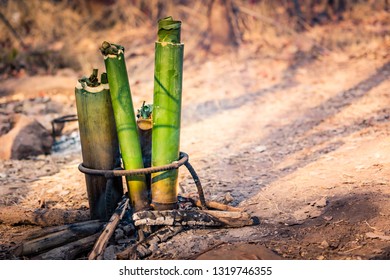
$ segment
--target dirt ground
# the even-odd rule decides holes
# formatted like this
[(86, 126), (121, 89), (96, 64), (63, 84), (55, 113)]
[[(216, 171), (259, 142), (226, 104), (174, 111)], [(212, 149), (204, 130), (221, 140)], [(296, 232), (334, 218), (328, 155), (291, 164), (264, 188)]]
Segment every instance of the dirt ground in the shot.
[[(259, 225), (233, 229), (188, 229), (162, 244), (148, 259), (193, 259), (208, 253), (210, 258), (225, 258), (227, 249), (232, 259), (390, 259), (390, 108), (390, 26), (387, 12), (354, 24), (347, 22), (315, 27), (307, 32), (291, 35), (280, 48), (273, 49), (269, 46), (243, 43), (237, 51), (221, 55), (196, 58), (193, 52), (185, 59), (181, 141), (181, 150), (187, 153), (203, 184), (207, 199), (218, 201), (242, 208), (260, 221)], [(63, 138), (56, 140), (76, 139), (64, 143), (60, 152), (21, 161), (12, 160), (0, 161), (0, 204), (35, 208), (40, 206), (65, 209), (88, 209), (84, 178), (77, 168), (82, 159), (77, 136), (77, 123), (68, 123), (65, 128)], [(23, 113), (38, 119), (49, 129), (52, 118), (75, 113), (75, 101), (73, 88), (79, 74), (69, 70), (53, 76), (38, 76), (9, 79), (3, 82), (0, 97), (0, 115), (7, 117), (17, 113)], [(128, 60), (129, 74), (135, 107), (139, 107), (143, 100), (152, 102), (152, 50)], [(0, 258), (14, 258), (8, 250), (20, 242), (33, 227), (0, 225)], [(183, 168), (180, 172), (180, 193), (194, 193), (196, 189), (188, 173)], [(330, 42), (340, 44), (337, 48), (330, 48)], [(145, 69), (136, 65), (145, 62)], [(360, 39), (351, 42), (351, 37)]]

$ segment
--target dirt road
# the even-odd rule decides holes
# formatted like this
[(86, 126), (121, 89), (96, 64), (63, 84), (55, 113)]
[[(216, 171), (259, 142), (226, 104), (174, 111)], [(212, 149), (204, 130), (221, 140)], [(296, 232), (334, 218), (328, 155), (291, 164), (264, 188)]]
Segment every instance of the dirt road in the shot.
[[(216, 253), (209, 258), (221, 258), (231, 248), (231, 258), (271, 258), (272, 254), (289, 259), (390, 259), (390, 178), (390, 91), (390, 37), (375, 37), (368, 42), (331, 51), (306, 38), (307, 45), (298, 44), (300, 38), (271, 55), (252, 44), (241, 46), (238, 52), (206, 59), (200, 63), (186, 64), (185, 68), (182, 122), (181, 149), (190, 155), (190, 159), (202, 180), (207, 198), (241, 207), (260, 220), (260, 225), (230, 230), (192, 229), (177, 235), (168, 242), (161, 244), (151, 259), (180, 259), (195, 258), (209, 251)], [(44, 202), (45, 207), (83, 209), (88, 208), (83, 177), (76, 169), (82, 155), (76, 144), (62, 152), (23, 161), (0, 161), (1, 204), (37, 207)], [(11, 93), (0, 97), (0, 111), (3, 115), (12, 114), (17, 110), (50, 123), (48, 118), (75, 112), (73, 85), (69, 83), (63, 88), (45, 86), (41, 89), (34, 77), (22, 84), (11, 80), (3, 85), (12, 89)], [(130, 77), (134, 104), (140, 106), (143, 100), (151, 101), (152, 78), (133, 71), (130, 65)], [(30, 227), (12, 227), (0, 225), (1, 257), (9, 257), (5, 251), (21, 240)], [(185, 170), (181, 170), (179, 187), (182, 193), (195, 192), (195, 187)], [(64, 130), (67, 135), (77, 130), (77, 124), (71, 124)], [(247, 245), (264, 247), (251, 253)], [(333, 30), (329, 27), (313, 31), (326, 33)], [(46, 108), (57, 108), (48, 115)], [(33, 99), (24, 99), (26, 95)]]

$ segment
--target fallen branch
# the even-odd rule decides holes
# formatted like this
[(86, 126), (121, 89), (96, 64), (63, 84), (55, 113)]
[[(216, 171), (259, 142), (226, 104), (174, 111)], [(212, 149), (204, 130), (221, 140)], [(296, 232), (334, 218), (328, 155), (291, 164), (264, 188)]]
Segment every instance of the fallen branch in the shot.
[(89, 213), (88, 211), (76, 210), (50, 209), (32, 209), (14, 206), (0, 206), (0, 223), (3, 223), (13, 225), (36, 225), (44, 227), (61, 225), (68, 224), (85, 221), (90, 219)]
[[(244, 211), (240, 208), (235, 207), (224, 204), (214, 201), (206, 201), (206, 205), (210, 210), (214, 209), (215, 210), (227, 211), (236, 212), (240, 212)], [(200, 200), (192, 198), (187, 198), (190, 199), (197, 207), (201, 207), (202, 206)]]
[(167, 210), (163, 211), (141, 211), (133, 214), (133, 218), (135, 226), (146, 225), (160, 225), (173, 226), (177, 225), (186, 226), (184, 225), (193, 226), (199, 226), (222, 227), (224, 226), (229, 227), (239, 227), (253, 225), (255, 222), (248, 213), (244, 212), (215, 211), (213, 210), (199, 210), (195, 211), (189, 210), (181, 211), (183, 210)]
[(113, 234), (116, 228), (120, 221), (123, 217), (129, 204), (129, 199), (127, 195), (127, 193), (119, 204), (117, 208), (106, 225), (102, 233), (96, 242), (93, 248), (88, 257), (89, 260), (92, 260), (97, 259), (102, 256), (109, 240)]
[(64, 229), (57, 231), (55, 231), (46, 235), (30, 240), (26, 241), (16, 248), (14, 250), (14, 254), (18, 256), (26, 256), (39, 254), (46, 251), (57, 247), (62, 245), (96, 233), (102, 228), (103, 222), (96, 220), (90, 223), (82, 223), (70, 225)]
[(146, 238), (132, 246), (117, 254), (117, 259), (123, 260), (134, 259), (141, 259), (146, 257), (152, 254), (158, 244), (166, 241), (183, 230), (183, 226), (166, 226), (156, 231), (152, 234)]
[(89, 251), (92, 248), (95, 241), (98, 237), (99, 233), (92, 235), (85, 238), (81, 239), (75, 241), (41, 254), (34, 257), (31, 259), (38, 260), (71, 260), (75, 259), (82, 254)]

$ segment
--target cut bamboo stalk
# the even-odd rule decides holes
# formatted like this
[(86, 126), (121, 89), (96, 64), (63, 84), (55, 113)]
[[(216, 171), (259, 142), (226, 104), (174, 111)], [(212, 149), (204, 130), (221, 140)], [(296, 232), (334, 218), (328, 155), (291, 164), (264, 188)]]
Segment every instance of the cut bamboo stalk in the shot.
[[(153, 120), (152, 151), (152, 166), (159, 166), (169, 164), (179, 159), (180, 132), (182, 89), (183, 63), (183, 54), (184, 46), (180, 41), (181, 22), (173, 20), (171, 16), (158, 21), (158, 40), (155, 44), (155, 60), (154, 83)], [(178, 169), (152, 174), (152, 184), (151, 188), (152, 196), (152, 204), (154, 208), (158, 210), (173, 209), (177, 207), (177, 189)]]
[(112, 216), (109, 221), (106, 225), (102, 233), (99, 237), (94, 246), (88, 257), (89, 260), (94, 260), (99, 258), (102, 256), (107, 245), (109, 240), (113, 234), (116, 228), (120, 221), (123, 217), (128, 207), (129, 203), (129, 198), (124, 198), (120, 203)]
[[(140, 139), (142, 154), (143, 162), (145, 168), (151, 167), (151, 156), (152, 134), (152, 110), (153, 106), (151, 104), (145, 105), (145, 101), (142, 106), (138, 111), (137, 118), (137, 123), (138, 131)], [(149, 196), (150, 195), (151, 181), (151, 174), (145, 174), (146, 182)], [(148, 200), (150, 204), (150, 197)]]
[[(88, 78), (80, 79), (75, 89), (76, 101), (83, 161), (83, 165), (88, 168), (97, 169), (114, 169), (120, 166), (120, 158), (118, 140), (115, 128), (115, 123), (108, 84), (105, 74), (102, 75), (102, 83), (98, 83), (97, 70), (95, 69), (92, 75)], [(121, 178), (114, 178), (107, 184), (107, 179), (102, 176), (94, 176), (86, 174), (85, 177), (87, 189), (91, 219), (97, 219), (108, 220), (123, 194), (123, 190)], [(106, 185), (111, 189), (106, 190)]]
[[(124, 56), (124, 48), (119, 45), (103, 42), (101, 49), (103, 55), (108, 77), (110, 87), (111, 97), (119, 142), (124, 169), (127, 170), (143, 168), (143, 162), (141, 148), (134, 111), (130, 88)], [(147, 187), (144, 175), (133, 175), (126, 177), (127, 185), (132, 207), (137, 211), (149, 208)]]

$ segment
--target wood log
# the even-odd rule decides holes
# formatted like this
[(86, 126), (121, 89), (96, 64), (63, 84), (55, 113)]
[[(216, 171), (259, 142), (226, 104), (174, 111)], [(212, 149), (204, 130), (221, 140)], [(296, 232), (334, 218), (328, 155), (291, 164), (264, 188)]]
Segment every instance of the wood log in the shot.
[(15, 206), (0, 206), (0, 223), (3, 223), (13, 225), (36, 225), (44, 227), (60, 225), (68, 224), (85, 221), (90, 219), (89, 211), (75, 210), (51, 209), (36, 209), (26, 208)]
[(119, 204), (113, 215), (111, 217), (109, 221), (106, 225), (102, 233), (96, 242), (93, 248), (88, 257), (89, 260), (92, 260), (100, 258), (103, 254), (109, 240), (113, 234), (116, 228), (120, 221), (123, 217), (128, 207), (129, 203), (129, 199), (126, 194), (126, 196)]
[(84, 224), (78, 224), (70, 225), (68, 228), (48, 234), (44, 236), (39, 237), (35, 239), (29, 240), (21, 244), (21, 245), (14, 249), (14, 254), (18, 256), (26, 256), (38, 254), (57, 247), (62, 245), (96, 233), (102, 229), (103, 222), (99, 221), (95, 221), (90, 223)]
[(214, 211), (214, 210), (175, 210), (164, 210), (162, 211), (141, 211), (133, 214), (133, 218), (135, 226), (146, 225), (164, 225), (173, 226), (178, 225), (185, 226), (183, 225), (194, 226), (227, 227), (239, 227), (253, 225), (255, 222), (248, 213), (244, 212)]
[(166, 226), (156, 231), (152, 234), (146, 238), (132, 246), (117, 254), (117, 259), (121, 260), (136, 259), (141, 259), (151, 255), (158, 244), (166, 241), (182, 231), (184, 228), (181, 226)]
[(75, 259), (79, 256), (89, 251), (93, 246), (96, 240), (99, 236), (99, 233), (86, 237), (56, 248), (36, 256), (31, 259), (38, 260), (70, 260)]
[(42, 228), (29, 233), (25, 239), (26, 241), (29, 240), (35, 239), (49, 234), (65, 230), (69, 229), (70, 230), (76, 226), (81, 226), (85, 225), (92, 224), (96, 223), (98, 220), (90, 220), (88, 221), (82, 222), (65, 225)]

